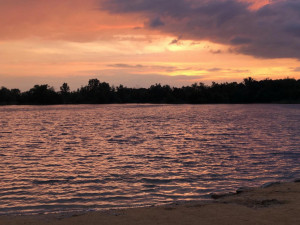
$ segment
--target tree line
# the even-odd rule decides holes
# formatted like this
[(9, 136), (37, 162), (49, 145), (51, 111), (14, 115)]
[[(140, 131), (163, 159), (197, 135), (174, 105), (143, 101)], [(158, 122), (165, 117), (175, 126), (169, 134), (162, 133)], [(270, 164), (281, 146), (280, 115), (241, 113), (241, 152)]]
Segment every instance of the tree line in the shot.
[(214, 82), (210, 85), (206, 85), (203, 83), (195, 83), (189, 86), (175, 87), (171, 87), (167, 85), (156, 84), (152, 85), (148, 88), (130, 88), (120, 85), (116, 87), (112, 86), (105, 82), (101, 82), (97, 79), (90, 79), (87, 85), (77, 89), (76, 91), (71, 91), (68, 83), (63, 83), (59, 91), (55, 91), (54, 88), (46, 84), (40, 85), (36, 85), (28, 91), (22, 92), (18, 89), (9, 89), (2, 86), (0, 90), (0, 105), (19, 104), (41, 105), (60, 104), (98, 104), (121, 103), (164, 103), (179, 104), (184, 103), (195, 104), (228, 103), (234, 104), (235, 103), (300, 103), (300, 80), (290, 78), (273, 80), (269, 79), (258, 81), (250, 77), (239, 83), (235, 82), (218, 83)]

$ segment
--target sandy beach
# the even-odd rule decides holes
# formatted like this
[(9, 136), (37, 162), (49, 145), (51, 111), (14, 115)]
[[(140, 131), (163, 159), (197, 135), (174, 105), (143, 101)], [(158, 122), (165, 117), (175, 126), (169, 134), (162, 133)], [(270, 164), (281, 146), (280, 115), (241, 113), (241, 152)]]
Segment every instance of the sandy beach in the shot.
[(287, 225), (300, 224), (300, 182), (291, 182), (289, 183), (281, 183), (269, 185), (265, 187), (250, 189), (247, 188), (241, 189), (235, 193), (222, 196), (216, 195), (214, 201), (209, 203), (193, 202), (184, 204), (141, 208), (118, 210), (113, 210), (98, 212), (63, 214), (36, 215), (26, 216), (14, 216), (10, 215), (4, 216), (0, 216), (0, 225), (19, 225), (23, 224), (38, 225), (50, 224), (61, 225), (88, 225), (105, 224), (109, 225), (120, 224), (145, 224), (159, 224), (163, 225), (172, 224), (185, 224), (222, 225), (241, 224), (245, 225), (262, 224), (271, 225), (276, 224), (281, 225), (285, 224)]

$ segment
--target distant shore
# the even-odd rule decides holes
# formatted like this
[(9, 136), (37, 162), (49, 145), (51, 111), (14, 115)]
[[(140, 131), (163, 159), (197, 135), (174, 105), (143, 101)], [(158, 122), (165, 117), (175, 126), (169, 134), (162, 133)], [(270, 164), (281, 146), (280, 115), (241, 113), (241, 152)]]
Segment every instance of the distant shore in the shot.
[(101, 82), (97, 79), (90, 79), (87, 85), (77, 89), (73, 92), (67, 83), (63, 83), (59, 91), (55, 91), (54, 88), (49, 86), (48, 84), (36, 85), (28, 91), (22, 92), (18, 89), (10, 89), (3, 87), (0, 88), (0, 105), (45, 105), (68, 104), (101, 104), (124, 103), (135, 103), (180, 104), (236, 104), (259, 103), (295, 103), (300, 103), (300, 80), (289, 78), (273, 80), (268, 79), (257, 81), (250, 77), (245, 79), (240, 83), (234, 82), (218, 83), (212, 82), (211, 86), (203, 83), (195, 83), (189, 86), (177, 87), (172, 87), (169, 85), (154, 84), (147, 88), (129, 88), (122, 85), (115, 87), (105, 82)]
[(258, 188), (240, 188), (236, 193), (232, 193), (221, 195), (211, 195), (215, 200), (209, 203), (199, 202), (192, 202), (178, 205), (174, 204), (166, 206), (160, 206), (140, 208), (81, 213), (71, 213), (25, 216), (16, 216), (10, 215), (4, 216), (0, 216), (0, 225), (19, 225), (23, 224), (38, 225), (50, 224), (61, 225), (84, 225), (105, 224), (109, 225), (120, 224), (128, 225), (141, 224), (159, 224), (163, 225), (176, 224), (192, 224), (211, 225), (240, 224), (242, 225), (263, 224), (267, 225), (300, 224), (300, 179), (293, 182), (283, 183), (271, 183)]

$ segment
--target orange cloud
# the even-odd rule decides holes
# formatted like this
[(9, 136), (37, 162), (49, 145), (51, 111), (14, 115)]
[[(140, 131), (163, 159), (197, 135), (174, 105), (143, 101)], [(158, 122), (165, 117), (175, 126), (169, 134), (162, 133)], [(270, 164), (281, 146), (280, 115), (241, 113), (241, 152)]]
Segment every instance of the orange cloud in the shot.
[(95, 0), (50, 0), (52, 1), (46, 0), (0, 0), (0, 30), (1, 28), (0, 39), (4, 40), (21, 39), (32, 37), (37, 37), (45, 39), (80, 41), (89, 41), (101, 38), (108, 38), (115, 33), (115, 30), (133, 30), (133, 28), (141, 25), (134, 17), (110, 15), (108, 13), (100, 11), (99, 1)]
[[(145, 19), (139, 15), (134, 13), (124, 15), (112, 14), (105, 12), (102, 8), (103, 0), (15, 0), (0, 0), (0, 40), (13, 40), (22, 39), (30, 37), (37, 37), (45, 39), (78, 41), (79, 42), (90, 41), (98, 39), (109, 39), (115, 34), (125, 33), (148, 32), (144, 30), (143, 31), (133, 28), (139, 28), (144, 26)], [(240, 1), (252, 2), (255, 8), (266, 4), (269, 0), (242, 0)]]
[[(160, 14), (155, 14), (153, 18), (138, 11), (112, 13), (104, 10), (103, 0), (0, 0), (0, 69), (0, 86), (19, 87), (19, 83), (26, 79), (26, 90), (36, 83), (48, 83), (57, 87), (63, 82), (69, 82), (77, 79), (77, 83), (71, 84), (75, 88), (85, 83), (88, 79), (96, 77), (103, 81), (132, 86), (147, 86), (153, 83), (162, 82), (178, 86), (195, 82), (225, 81), (240, 80), (248, 75), (259, 79), (269, 77), (273, 78), (286, 76), (299, 77), (299, 62), (295, 59), (262, 59), (244, 55), (230, 50), (230, 45), (246, 45), (249, 41), (244, 36), (231, 38), (229, 43), (214, 44), (208, 37), (200, 39), (179, 35), (175, 32), (169, 32), (163, 29), (167, 24)], [(250, 10), (245, 6), (246, 12), (250, 14), (269, 2), (264, 0), (239, 0), (252, 3), (248, 5)], [(187, 27), (184, 22), (188, 21), (195, 22), (189, 18), (178, 18), (183, 29), (178, 26), (172, 26), (177, 30), (184, 31)], [(297, 30), (291, 29), (293, 36), (297, 35)], [(149, 5), (159, 1), (148, 0)], [(134, 0), (120, 1), (113, 2), (131, 2)], [(202, 1), (194, 0), (188, 0), (197, 2), (202, 4)], [(214, 35), (214, 40), (218, 39), (218, 35)], [(179, 6), (177, 10), (183, 10)], [(230, 16), (231, 11), (227, 10)]]

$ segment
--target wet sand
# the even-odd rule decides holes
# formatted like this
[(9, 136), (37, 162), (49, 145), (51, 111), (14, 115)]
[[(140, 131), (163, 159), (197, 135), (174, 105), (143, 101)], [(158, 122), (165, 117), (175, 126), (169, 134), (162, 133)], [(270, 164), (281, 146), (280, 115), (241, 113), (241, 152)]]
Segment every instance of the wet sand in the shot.
[(300, 182), (286, 183), (274, 184), (263, 188), (247, 189), (241, 189), (238, 194), (231, 194), (223, 196), (216, 195), (214, 201), (210, 203), (193, 202), (184, 204), (154, 207), (140, 208), (120, 210), (113, 210), (98, 212), (63, 214), (38, 215), (32, 216), (0, 216), (0, 225), (47, 225), (51, 224), (60, 225), (96, 225), (101, 224), (114, 225), (118, 224), (127, 225), (152, 225), (156, 224), (167, 225), (174, 225), (178, 224), (187, 225), (199, 224), (204, 225), (231, 225), (235, 224), (248, 225), (258, 225), (262, 224), (269, 225), (295, 225), (300, 224)]

